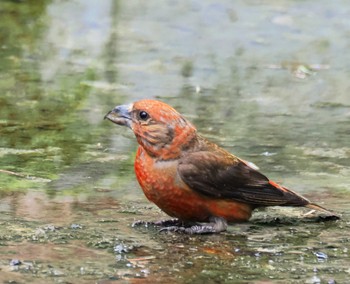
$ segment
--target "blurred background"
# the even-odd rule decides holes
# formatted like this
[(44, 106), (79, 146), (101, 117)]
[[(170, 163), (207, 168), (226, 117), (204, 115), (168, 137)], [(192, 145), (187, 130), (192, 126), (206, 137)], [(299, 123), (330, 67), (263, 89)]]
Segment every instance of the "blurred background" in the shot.
[[(133, 174), (133, 161), (137, 144), (130, 131), (103, 120), (104, 115), (116, 105), (144, 98), (160, 99), (173, 106), (197, 126), (200, 133), (242, 158), (257, 164), (263, 173), (326, 207), (348, 214), (350, 197), (350, 127), (350, 64), (350, 7), (347, 1), (208, 1), (179, 1), (57, 0), (0, 0), (0, 209), (2, 216), (3, 231), (9, 232), (9, 225), (19, 220), (18, 226), (26, 222), (30, 232), (19, 240), (23, 242), (34, 234), (31, 230), (48, 223), (67, 226), (73, 222), (88, 224), (91, 211), (113, 209), (122, 212), (127, 207), (138, 208), (141, 218), (149, 213), (141, 211), (148, 206), (155, 211), (142, 194)], [(305, 271), (309, 280), (315, 276), (311, 267)], [(7, 254), (3, 260), (6, 268), (11, 255)], [(127, 217), (121, 227), (125, 227), (131, 219)], [(110, 220), (117, 217), (108, 211)], [(57, 260), (55, 256), (48, 259), (53, 262)], [(348, 257), (347, 249), (342, 257)], [(13, 242), (11, 233), (8, 242)]]

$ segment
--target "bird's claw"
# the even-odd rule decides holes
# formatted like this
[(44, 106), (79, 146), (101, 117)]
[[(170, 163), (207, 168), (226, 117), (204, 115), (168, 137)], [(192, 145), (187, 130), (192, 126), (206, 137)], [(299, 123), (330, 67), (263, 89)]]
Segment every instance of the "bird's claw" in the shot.
[(225, 219), (218, 217), (213, 217), (211, 218), (210, 219), (210, 223), (201, 224), (197, 224), (191, 225), (187, 227), (182, 225), (183, 226), (171, 226), (165, 227), (159, 230), (159, 232), (165, 232), (163, 231), (174, 232), (179, 232), (187, 234), (209, 234), (218, 233), (226, 230), (227, 228), (227, 223)]
[(147, 227), (153, 223), (151, 222), (140, 220), (136, 220), (138, 221), (133, 222), (131, 226), (131, 227), (135, 228), (134, 227), (140, 226), (144, 226)]
[(172, 219), (162, 220), (154, 222), (155, 227), (156, 226), (167, 227), (176, 226), (180, 226), (182, 223), (179, 219), (175, 218)]

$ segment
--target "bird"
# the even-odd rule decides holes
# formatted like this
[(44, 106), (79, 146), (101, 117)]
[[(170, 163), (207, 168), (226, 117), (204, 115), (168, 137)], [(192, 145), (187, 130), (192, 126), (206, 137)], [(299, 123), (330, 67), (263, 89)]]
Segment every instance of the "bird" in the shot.
[(236, 156), (214, 143), (203, 137), (192, 123), (171, 106), (159, 100), (147, 99), (142, 99), (129, 104), (117, 106), (107, 113), (104, 118), (116, 124), (130, 128), (139, 143), (134, 164), (136, 177), (147, 199), (155, 204), (173, 219), (154, 222), (137, 221), (134, 225), (147, 224), (153, 224), (162, 227), (161, 231), (165, 230), (193, 234), (202, 234), (219, 233), (227, 230), (228, 223), (244, 222), (249, 220), (254, 209), (261, 207), (274, 206), (282, 206), (305, 207), (322, 212), (338, 219), (338, 215), (311, 201), (299, 194), (271, 180), (261, 173), (255, 165)]

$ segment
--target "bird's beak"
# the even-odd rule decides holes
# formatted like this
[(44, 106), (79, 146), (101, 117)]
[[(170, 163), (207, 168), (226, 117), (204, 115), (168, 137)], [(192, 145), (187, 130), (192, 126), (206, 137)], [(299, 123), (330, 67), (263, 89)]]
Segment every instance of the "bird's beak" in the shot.
[(104, 119), (107, 119), (111, 121), (116, 124), (126, 126), (130, 128), (131, 128), (132, 119), (131, 116), (132, 104), (127, 104), (129, 105), (123, 105), (117, 106), (112, 110), (105, 115)]

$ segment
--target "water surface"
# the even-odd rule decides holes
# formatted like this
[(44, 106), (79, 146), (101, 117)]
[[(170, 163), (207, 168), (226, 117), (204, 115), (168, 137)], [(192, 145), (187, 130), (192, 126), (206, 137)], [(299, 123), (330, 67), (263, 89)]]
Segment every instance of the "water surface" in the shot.
[[(5, 283), (44, 283), (52, 282), (93, 283), (287, 283), (345, 283), (349, 278), (349, 252), (350, 150), (349, 47), (350, 9), (345, 1), (242, 1), (141, 1), (65, 1), (1, 1), (0, 46), (0, 279)], [(210, 236), (189, 236), (161, 233), (152, 228), (130, 228), (134, 220), (156, 220), (168, 217), (145, 199), (134, 177), (133, 169), (136, 141), (130, 132), (103, 120), (104, 114), (116, 105), (142, 98), (156, 98), (171, 104), (196, 125), (200, 133), (239, 156), (258, 165), (265, 174), (324, 206), (342, 214), (342, 220), (326, 222), (316, 216), (303, 217), (305, 209), (273, 208), (257, 211), (249, 223), (230, 226), (227, 233)]]

